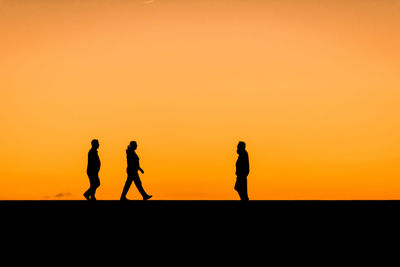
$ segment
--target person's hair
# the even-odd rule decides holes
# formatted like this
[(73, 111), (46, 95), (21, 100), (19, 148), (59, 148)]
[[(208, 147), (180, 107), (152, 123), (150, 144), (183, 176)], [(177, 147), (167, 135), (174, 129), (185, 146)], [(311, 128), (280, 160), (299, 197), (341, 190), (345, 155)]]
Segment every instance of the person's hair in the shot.
[(94, 146), (95, 146), (95, 143), (97, 145), (98, 144), (98, 140), (97, 139), (93, 139), (91, 142), (91, 145)]
[(238, 146), (238, 148), (243, 149), (247, 148), (246, 147), (246, 146), (245, 142), (241, 141), (239, 141)]
[(137, 145), (136, 141), (131, 141), (128, 147), (129, 148), (137, 148)]

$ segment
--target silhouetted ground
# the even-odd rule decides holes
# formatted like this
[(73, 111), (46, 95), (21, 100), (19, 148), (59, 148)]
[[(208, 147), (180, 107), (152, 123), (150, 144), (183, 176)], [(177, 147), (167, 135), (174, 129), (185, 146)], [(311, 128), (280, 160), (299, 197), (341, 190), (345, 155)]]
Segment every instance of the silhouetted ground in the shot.
[[(94, 247), (113, 248), (129, 251), (133, 256), (144, 251), (151, 252), (155, 259), (162, 256), (177, 257), (190, 255), (199, 260), (228, 251), (233, 259), (243, 257), (245, 251), (250, 251), (259, 257), (272, 252), (270, 246), (289, 252), (309, 249), (315, 253), (315, 248), (323, 249), (338, 243), (340, 248), (345, 251), (352, 251), (361, 244), (368, 245), (373, 241), (375, 245), (385, 242), (383, 239), (392, 238), (397, 242), (395, 233), (399, 225), (400, 201), (251, 201), (247, 203), (236, 201), (157, 201), (151, 200), (146, 202), (140, 201), (121, 202), (117, 201), (0, 201), (1, 223), (3, 233), (12, 237), (6, 240), (18, 243), (31, 244), (40, 241), (56, 248), (68, 244), (68, 249), (79, 249), (80, 252), (89, 250)], [(97, 254), (97, 260), (102, 256)], [(313, 244), (311, 248), (306, 244)], [(376, 243), (377, 238), (381, 243)]]
[(309, 229), (324, 227), (340, 228), (366, 225), (371, 226), (383, 223), (390, 224), (397, 220), (400, 209), (400, 201), (250, 201), (246, 203), (235, 201), (135, 201), (124, 202), (100, 200), (95, 202), (81, 201), (0, 201), (0, 211), (3, 216), (3, 223), (17, 224), (22, 223), (27, 227), (31, 225), (40, 228), (44, 226), (54, 227), (67, 225), (75, 227), (98, 227), (105, 231), (111, 226), (128, 227), (140, 227), (144, 230), (162, 231), (163, 228), (174, 229), (179, 234), (180, 229), (186, 229), (199, 231), (221, 227), (221, 232), (229, 228), (234, 228), (237, 232), (254, 231), (267, 232), (272, 228), (290, 230), (302, 227)]

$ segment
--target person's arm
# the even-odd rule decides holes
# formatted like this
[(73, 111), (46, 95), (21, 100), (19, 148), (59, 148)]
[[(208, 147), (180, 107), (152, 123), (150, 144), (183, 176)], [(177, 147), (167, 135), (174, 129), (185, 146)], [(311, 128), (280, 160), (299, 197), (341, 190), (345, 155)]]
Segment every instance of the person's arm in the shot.
[(144, 172), (142, 168), (140, 166), (139, 161), (137, 162), (138, 164), (138, 169), (143, 175)]
[(248, 175), (250, 170), (249, 165), (249, 159), (247, 154), (246, 159), (246, 175)]
[(100, 159), (97, 152), (96, 151), (95, 158), (96, 156), (96, 161), (97, 165), (96, 163), (97, 167), (96, 165), (97, 169), (97, 172), (99, 172), (101, 165)]

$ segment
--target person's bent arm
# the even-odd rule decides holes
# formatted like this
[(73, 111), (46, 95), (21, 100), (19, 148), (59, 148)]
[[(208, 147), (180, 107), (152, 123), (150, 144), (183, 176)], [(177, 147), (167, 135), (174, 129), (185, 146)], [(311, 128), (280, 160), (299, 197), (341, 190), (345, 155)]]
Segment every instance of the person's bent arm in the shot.
[(141, 173), (143, 174), (144, 173), (143, 169), (141, 169), (140, 165), (139, 168), (138, 168)]

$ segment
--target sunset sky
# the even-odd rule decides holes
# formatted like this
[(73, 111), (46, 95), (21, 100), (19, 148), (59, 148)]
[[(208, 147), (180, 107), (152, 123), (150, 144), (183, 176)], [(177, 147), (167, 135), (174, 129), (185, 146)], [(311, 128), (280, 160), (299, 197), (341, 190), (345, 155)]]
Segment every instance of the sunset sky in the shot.
[[(15, 199), (83, 199), (82, 193), (90, 186), (86, 173), (87, 155), (92, 138), (100, 141), (99, 155), (102, 163), (97, 199), (119, 199), (126, 177), (126, 147), (132, 139), (137, 141), (141, 166), (145, 172), (141, 177), (144, 187), (156, 200), (171, 199), (239, 199), (233, 188), (235, 181), (236, 144), (241, 140), (246, 142), (250, 160), (249, 197), (255, 200), (284, 199), (400, 199), (400, 0), (159, 0), (65, 0), (57, 1), (0, 0), (0, 200)], [(127, 198), (141, 199), (137, 189), (133, 185)]]

